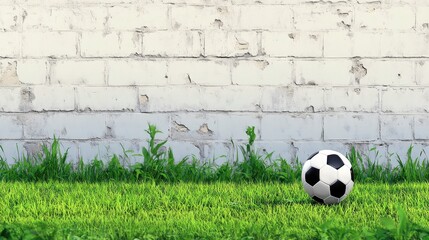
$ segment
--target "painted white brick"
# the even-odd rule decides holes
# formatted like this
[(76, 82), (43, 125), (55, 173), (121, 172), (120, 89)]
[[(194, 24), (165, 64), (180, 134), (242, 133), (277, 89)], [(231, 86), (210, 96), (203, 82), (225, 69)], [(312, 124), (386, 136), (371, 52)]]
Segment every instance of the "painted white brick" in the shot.
[(0, 57), (18, 57), (20, 56), (21, 46), (21, 34), (16, 32), (0, 32)]
[(133, 111), (137, 110), (138, 100), (137, 88), (127, 87), (117, 87), (113, 88), (109, 87), (79, 87), (76, 94), (77, 100), (77, 104), (78, 110), (83, 111), (89, 110), (98, 111), (108, 110), (109, 111), (117, 111), (126, 110)]
[(147, 61), (125, 60), (113, 60), (108, 62), (108, 84), (111, 86), (117, 86), (140, 85), (165, 85), (167, 82), (167, 61)]
[(83, 6), (89, 5), (90, 6), (98, 6), (102, 5), (109, 6), (113, 4), (139, 4), (152, 3), (155, 1), (153, 0), (106, 0), (101, 3), (99, 0), (16, 0), (17, 2), (30, 6), (62, 6), (60, 7), (66, 6), (70, 7)]
[(222, 31), (219, 30), (215, 31), (205, 31), (205, 55), (208, 56), (233, 57), (236, 56), (248, 56), (246, 55), (255, 56), (258, 54), (258, 38), (256, 32), (238, 32)]
[(293, 12), (289, 6), (280, 5), (276, 6), (272, 5), (242, 5), (240, 6), (234, 6), (231, 8), (232, 26), (233, 29), (244, 30), (254, 30), (258, 29), (274, 31), (277, 30), (289, 30), (293, 28)]
[(355, 10), (355, 22), (356, 26), (362, 29), (378, 29), (401, 30), (412, 30), (415, 26), (415, 20), (414, 7), (409, 5), (393, 6), (389, 7), (385, 5), (359, 5)]
[(29, 7), (25, 8), (25, 20), (23, 23), (24, 30), (29, 31), (57, 31), (80, 30), (101, 30), (105, 28), (104, 23), (107, 16), (107, 12), (106, 8), (98, 7), (91, 7), (69, 8), (62, 6), (48, 8), (44, 6), (39, 6), (37, 7)]
[(179, 162), (186, 157), (190, 158), (187, 160), (192, 160), (192, 157), (197, 157), (195, 158), (200, 159), (204, 158), (204, 153), (198, 148), (198, 144), (196, 143), (185, 141), (169, 141), (166, 145), (166, 147), (168, 147), (172, 149), (174, 154), (175, 162)]
[(164, 112), (184, 110), (189, 111), (198, 111), (203, 109), (200, 89), (198, 87), (184, 86), (168, 86), (164, 87), (143, 87), (139, 88), (140, 102), (140, 108), (142, 112)]
[(429, 6), (418, 6), (416, 10), (416, 29), (424, 31), (427, 31), (429, 28)]
[(383, 89), (381, 93), (382, 109), (385, 112), (401, 113), (414, 112), (425, 112), (429, 111), (428, 103), (429, 97), (429, 93), (428, 89), (420, 88), (386, 88), (388, 89)]
[(208, 6), (216, 5), (214, 6), (221, 5), (229, 5), (231, 0), (162, 0), (163, 3), (178, 4), (197, 5), (210, 5)]
[(12, 3), (10, 3), (6, 6), (0, 6), (0, 32), (3, 31), (14, 31), (19, 30), (20, 24), (21, 24), (20, 19), (21, 12), (19, 7), (15, 6), (12, 6)]
[(427, 44), (428, 38), (428, 34), (424, 33), (408, 32), (403, 33), (393, 32), (393, 33), (382, 34), (381, 42), (380, 46), (381, 56), (406, 57), (425, 57), (429, 56), (429, 44)]
[(262, 92), (258, 87), (252, 87), (244, 86), (238, 87), (235, 86), (231, 87), (212, 87), (202, 88), (201, 91), (203, 102), (204, 110), (213, 111), (236, 111), (240, 112), (251, 111), (258, 111), (260, 108), (260, 103)]
[(140, 5), (118, 6), (118, 5), (108, 8), (109, 14), (108, 24), (109, 28), (116, 30), (163, 30), (168, 29), (170, 25), (168, 17), (168, 5), (152, 4), (145, 4), (144, 6)]
[(77, 55), (77, 33), (69, 32), (23, 32), (23, 44), (22, 48), (23, 56), (28, 57), (72, 57)]
[(83, 32), (80, 42), (81, 49), (81, 53), (83, 57), (107, 57), (111, 56), (120, 57), (124, 57), (137, 54), (141, 52), (141, 38), (138, 33), (128, 32), (123, 32), (107, 33), (107, 34), (100, 32)]
[(262, 90), (262, 94), (261, 107), (263, 111), (272, 112), (311, 112), (316, 111), (316, 112), (324, 110), (323, 97), (323, 89), (307, 87), (292, 88), (288, 87), (267, 87)]
[(352, 84), (354, 78), (351, 72), (352, 66), (352, 62), (347, 60), (326, 60), (322, 61), (314, 60), (295, 60), (296, 84), (301, 85), (343, 86), (347, 86)]
[(169, 62), (169, 71), (168, 69), (169, 84), (186, 84), (209, 85), (230, 85), (231, 83), (230, 65), (229, 62), (219, 61), (198, 61), (192, 60), (174, 61), (174, 60)]
[(176, 114), (172, 115), (171, 124), (171, 133), (172, 139), (183, 140), (247, 140), (246, 130), (248, 126), (255, 126), (257, 132), (260, 128), (260, 121), (258, 117), (252, 114), (245, 114), (207, 113), (188, 113), (184, 114)]
[(276, 159), (282, 158), (288, 161), (289, 162), (293, 162), (295, 159), (296, 153), (296, 149), (291, 142), (285, 141), (256, 141), (255, 144), (254, 144), (257, 150), (260, 154), (266, 154), (273, 153), (272, 158), (274, 160), (278, 160)]
[(413, 160), (417, 158), (421, 160), (428, 157), (427, 156), (427, 152), (429, 151), (429, 147), (427, 143), (420, 143), (413, 141), (396, 141), (388, 144), (388, 155), (392, 154), (392, 155), (389, 160), (390, 164), (391, 162), (392, 167), (395, 167), (399, 165), (398, 160), (398, 155), (402, 162), (406, 162), (408, 159), (407, 152), (411, 145), (413, 148), (411, 153), (411, 157)]
[(176, 57), (180, 56), (187, 57), (196, 57), (202, 54), (201, 41), (199, 33), (195, 31), (161, 31), (157, 32), (143, 33), (143, 54), (151, 56), (163, 56)]
[(17, 67), (17, 75), (21, 83), (33, 85), (36, 84), (44, 84), (46, 83), (47, 75), (47, 62), (44, 60), (32, 60), (26, 59), (28, 60), (22, 60), (18, 62)]
[(162, 133), (157, 134), (157, 139), (164, 139), (168, 138), (169, 134), (169, 114), (154, 114), (132, 113), (121, 113), (119, 114), (110, 114), (106, 116), (107, 126), (110, 130), (110, 134), (112, 138), (117, 139), (136, 139), (145, 140), (149, 137), (145, 131), (148, 129), (148, 124), (154, 124)]
[(428, 86), (429, 84), (429, 61), (425, 61), (421, 60), (423, 61), (418, 61), (416, 64), (416, 80), (417, 84), (425, 86)]
[(17, 87), (13, 88), (9, 88), (1, 87), (0, 90), (0, 111), (5, 112), (19, 112), (20, 110), (21, 102), (21, 98), (19, 97), (21, 94), (21, 89)]
[[(123, 152), (122, 145), (127, 150), (131, 150), (136, 153), (140, 153), (141, 149), (142, 143), (133, 141), (113, 141), (110, 139), (108, 140), (102, 140), (80, 141), (77, 142), (78, 148), (78, 156), (83, 159), (85, 163), (90, 163), (96, 156), (98, 160), (102, 160), (105, 164), (111, 159), (114, 154), (120, 154)], [(137, 161), (141, 162), (143, 159), (135, 157), (130, 157), (130, 159), (124, 159), (120, 158), (121, 163), (125, 166), (133, 165)]]
[(295, 28), (299, 30), (308, 31), (333, 30), (340, 29), (349, 29), (352, 24), (353, 10), (351, 6), (343, 5), (323, 5), (315, 4), (310, 7), (309, 5), (298, 5), (293, 7), (294, 15)]
[(279, 32), (262, 32), (262, 42), (263, 52), (270, 56), (286, 57), (290, 56), (301, 57), (321, 57), (323, 48), (323, 39), (321, 34), (315, 33), (310, 33), (310, 34), (301, 32), (297, 33)]
[(370, 141), (377, 140), (379, 137), (379, 126), (378, 115), (367, 115), (357, 114), (349, 115), (351, 114), (343, 115), (338, 114), (336, 115), (329, 115), (324, 117), (324, 140), (342, 140), (357, 141), (361, 140)]
[(344, 31), (340, 32), (326, 32), (324, 35), (324, 57), (348, 57), (357, 56), (376, 57), (382, 55), (380, 50), (381, 46), (381, 38), (380, 33), (372, 32), (347, 32)]
[(223, 6), (216, 6), (211, 7), (205, 6), (180, 6), (172, 5), (171, 12), (172, 23), (174, 29), (187, 30), (201, 30), (220, 29), (229, 28), (231, 24), (230, 11), (227, 7)]
[(261, 136), (262, 140), (322, 140), (323, 123), (322, 116), (313, 114), (311, 115), (299, 115), (271, 114), (267, 114), (262, 116), (261, 123)]
[(51, 67), (51, 72), (50, 79), (52, 84), (71, 85), (101, 86), (105, 84), (104, 75), (104, 61), (96, 60), (86, 61), (64, 60), (52, 62)]
[[(29, 102), (31, 102), (30, 109), (36, 111), (47, 111), (51, 110), (56, 111), (70, 111), (75, 109), (74, 100), (74, 88), (70, 87), (56, 86), (55, 87), (49, 86), (36, 86), (29, 89), (34, 95), (34, 99)], [(32, 97), (29, 98), (32, 99)]]
[(413, 116), (405, 115), (380, 115), (381, 137), (382, 140), (413, 140)]
[(414, 135), (416, 140), (425, 140), (429, 139), (429, 126), (428, 128), (429, 118), (426, 116), (416, 116), (414, 120)]
[[(50, 113), (48, 114), (31, 114), (24, 117), (25, 121), (24, 128), (24, 137), (28, 139), (46, 139), (55, 136), (58, 138), (73, 139), (85, 139), (104, 138), (107, 130), (106, 125), (106, 116), (101, 114), (89, 114), (85, 113), (81, 114), (59, 113)], [(85, 128), (85, 132), (81, 130)]]
[(406, 60), (393, 61), (385, 60), (367, 60), (359, 60), (367, 71), (366, 75), (362, 77), (359, 81), (359, 85), (375, 85), (398, 86), (411, 86), (416, 85), (415, 76), (415, 65), (414, 61)]
[(293, 63), (288, 60), (280, 60), (270, 59), (268, 60), (251, 61), (247, 60), (239, 60), (235, 61), (232, 71), (232, 78), (233, 84), (240, 85), (259, 85), (263, 86), (268, 85), (277, 85), (284, 86), (291, 85), (293, 82), (292, 76), (293, 72)]
[(0, 129), (0, 139), (4, 140), (5, 139), (21, 139), (23, 135), (23, 127), (21, 122), (17, 116), (13, 115), (0, 115), (0, 126), (2, 126)]
[(15, 140), (4, 140), (0, 141), (0, 146), (2, 146), (3, 150), (2, 152), (0, 149), (0, 156), (2, 156), (6, 160), (8, 164), (13, 164), (15, 163), (18, 156), (21, 156), (21, 154), (24, 148), (23, 146), (24, 142), (20, 141), (19, 142)]
[(4, 87), (5, 86), (19, 86), (20, 82), (17, 75), (17, 61), (15, 60), (0, 60), (0, 86)]
[(379, 107), (379, 93), (378, 89), (374, 88), (333, 88), (325, 90), (325, 103), (327, 111), (344, 111), (367, 112), (374, 112), (378, 111)]

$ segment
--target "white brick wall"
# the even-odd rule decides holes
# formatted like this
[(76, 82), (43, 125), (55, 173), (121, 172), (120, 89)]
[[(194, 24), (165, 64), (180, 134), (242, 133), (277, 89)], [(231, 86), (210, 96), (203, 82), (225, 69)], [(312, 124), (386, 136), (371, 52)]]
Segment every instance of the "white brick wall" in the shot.
[[(41, 141), (56, 135), (62, 138), (67, 146), (74, 148), (72, 156), (93, 157), (97, 154), (104, 156), (121, 150), (120, 143), (136, 150), (145, 144), (146, 136), (144, 131), (148, 123), (156, 124), (163, 132), (158, 138), (169, 139), (179, 158), (191, 153), (204, 158), (234, 153), (230, 140), (241, 142), (246, 140), (245, 128), (249, 125), (257, 126), (257, 146), (263, 151), (277, 151), (289, 159), (297, 156), (302, 159), (320, 148), (330, 148), (345, 152), (352, 144), (363, 150), (370, 146), (378, 146), (385, 152), (392, 150), (405, 152), (404, 146), (415, 141), (422, 149), (429, 144), (428, 114), (429, 110), (429, 3), (425, 0), (341, 0), (323, 1), (301, 0), (44, 0), (0, 1), (0, 125), (0, 143), (11, 149), (13, 141), (32, 150)], [(8, 157), (16, 150), (6, 149)]]

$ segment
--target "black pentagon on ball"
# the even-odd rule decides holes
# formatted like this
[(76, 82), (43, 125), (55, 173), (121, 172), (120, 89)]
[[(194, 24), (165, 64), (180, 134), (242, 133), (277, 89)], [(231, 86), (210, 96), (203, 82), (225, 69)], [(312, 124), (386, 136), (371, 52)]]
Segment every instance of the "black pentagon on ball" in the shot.
[(311, 197), (317, 202), (320, 203), (322, 203), (323, 205), (324, 201), (316, 196)]
[(312, 154), (307, 160), (309, 160), (313, 158), (313, 157), (319, 153), (320, 152), (316, 152)]
[(336, 154), (332, 154), (327, 156), (327, 164), (332, 167), (336, 169), (337, 169), (341, 168), (344, 164), (343, 160), (337, 155)]
[(351, 173), (351, 179), (354, 183), (354, 174), (353, 169), (350, 169)]
[(340, 181), (336, 181), (335, 183), (330, 186), (330, 191), (332, 196), (339, 198), (340, 198), (345, 194), (346, 190), (346, 185)]
[(305, 173), (305, 179), (306, 181), (309, 185), (313, 186), (318, 182), (320, 181), (320, 170), (316, 168), (312, 167)]

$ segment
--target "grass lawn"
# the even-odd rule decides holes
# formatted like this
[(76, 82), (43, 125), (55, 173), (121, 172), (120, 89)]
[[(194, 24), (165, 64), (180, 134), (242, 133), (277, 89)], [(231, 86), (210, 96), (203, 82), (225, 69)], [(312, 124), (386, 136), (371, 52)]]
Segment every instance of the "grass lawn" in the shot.
[[(353, 233), (361, 235), (380, 227), (391, 225), (386, 217), (398, 222), (398, 205), (404, 209), (410, 221), (424, 227), (429, 227), (429, 183), (373, 184), (356, 184), (350, 196), (343, 202), (338, 205), (328, 206), (316, 204), (306, 195), (300, 183), (285, 184), (277, 183), (212, 183), (208, 184), (188, 183), (169, 184), (108, 182), (102, 183), (68, 183), (50, 182), (46, 183), (0, 182), (0, 220), (8, 230), (2, 233), (12, 237), (26, 234), (34, 237), (79, 239), (79, 238), (140, 239), (166, 238), (185, 239), (195, 238), (214, 239), (232, 239), (253, 238), (257, 239), (280, 238), (288, 239), (294, 236), (301, 239), (318, 238), (331, 234), (331, 238), (351, 239), (347, 234)], [(400, 226), (391, 231), (402, 231)]]

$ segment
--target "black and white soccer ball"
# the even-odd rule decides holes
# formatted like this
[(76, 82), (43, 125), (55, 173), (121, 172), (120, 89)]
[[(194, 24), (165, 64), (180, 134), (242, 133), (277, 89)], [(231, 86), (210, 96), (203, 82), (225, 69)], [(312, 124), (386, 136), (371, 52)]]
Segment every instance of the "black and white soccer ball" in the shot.
[(316, 202), (327, 204), (335, 204), (344, 200), (351, 191), (354, 185), (354, 176), (351, 163), (345, 156), (338, 152), (330, 150), (322, 150), (312, 155), (303, 165), (301, 178), (305, 190)]

